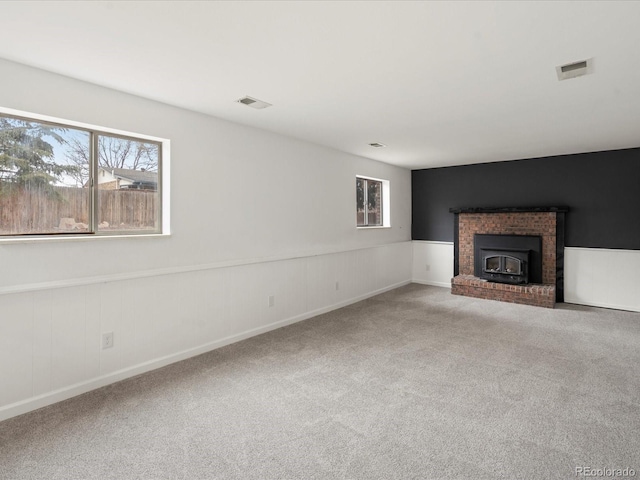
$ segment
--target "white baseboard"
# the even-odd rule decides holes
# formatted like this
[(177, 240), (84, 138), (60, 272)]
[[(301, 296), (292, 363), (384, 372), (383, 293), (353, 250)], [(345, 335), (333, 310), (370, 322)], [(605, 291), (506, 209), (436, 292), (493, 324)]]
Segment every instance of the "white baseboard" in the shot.
[(411, 283), (414, 283), (432, 286), (447, 288), (451, 289), (451, 284), (452, 283), (448, 282), (426, 281), (417, 279), (413, 279)]
[(328, 306), (324, 307), (253, 329), (212, 342), (136, 365), (98, 377), (10, 404), (0, 408), (0, 421), (8, 419), (88, 392), (104, 386), (154, 370), (243, 340), (344, 307), (411, 283), (411, 281), (407, 280)]
[(635, 312), (640, 312), (640, 309), (636, 306), (627, 305), (621, 304), (611, 304), (600, 302), (594, 302), (586, 300), (581, 300), (580, 302), (574, 301), (570, 301), (565, 298), (564, 303), (574, 305), (603, 308), (608, 309), (624, 311)]

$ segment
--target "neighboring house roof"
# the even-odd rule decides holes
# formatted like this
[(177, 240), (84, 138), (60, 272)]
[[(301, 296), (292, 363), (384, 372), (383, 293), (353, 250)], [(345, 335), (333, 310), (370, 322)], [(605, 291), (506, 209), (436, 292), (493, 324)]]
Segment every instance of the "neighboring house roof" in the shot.
[(136, 170), (117, 168), (106, 168), (102, 167), (100, 168), (110, 173), (114, 176), (120, 178), (132, 181), (132, 182), (155, 183), (157, 184), (158, 176), (157, 172), (152, 172)]

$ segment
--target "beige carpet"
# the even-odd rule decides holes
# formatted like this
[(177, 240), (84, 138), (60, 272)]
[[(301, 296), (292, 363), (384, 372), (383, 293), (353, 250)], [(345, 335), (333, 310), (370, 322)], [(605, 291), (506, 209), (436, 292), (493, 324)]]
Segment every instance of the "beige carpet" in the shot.
[(412, 284), (345, 308), (146, 374), (1, 423), (0, 428), (0, 479), (318, 479), (343, 478), (366, 479), (551, 479), (576, 478), (576, 468), (605, 469), (632, 468), (640, 478), (640, 314), (562, 304), (553, 310), (454, 296), (446, 289)]

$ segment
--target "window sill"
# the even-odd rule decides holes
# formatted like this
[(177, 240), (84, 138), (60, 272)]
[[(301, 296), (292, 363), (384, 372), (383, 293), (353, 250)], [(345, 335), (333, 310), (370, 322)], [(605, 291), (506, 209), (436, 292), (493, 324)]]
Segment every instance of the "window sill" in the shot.
[(5, 238), (0, 237), (0, 245), (13, 244), (29, 244), (48, 243), (71, 242), (77, 242), (101, 240), (118, 239), (145, 238), (169, 237), (171, 233), (154, 233), (152, 234), (140, 234), (128, 235), (124, 234), (108, 235), (70, 235), (41, 236), (26, 237), (28, 236), (4, 237)]
[(356, 226), (356, 229), (359, 230), (370, 230), (385, 229), (389, 229), (392, 227), (390, 226), (368, 226), (364, 227)]

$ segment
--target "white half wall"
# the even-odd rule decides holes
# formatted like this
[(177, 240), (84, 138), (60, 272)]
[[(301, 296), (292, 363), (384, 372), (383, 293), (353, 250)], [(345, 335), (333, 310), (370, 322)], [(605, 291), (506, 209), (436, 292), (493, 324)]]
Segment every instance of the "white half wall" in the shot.
[(570, 303), (640, 312), (640, 283), (637, 277), (637, 273), (640, 269), (640, 251), (611, 249), (565, 247), (565, 302)]
[[(411, 281), (411, 171), (222, 120), (0, 59), (0, 106), (22, 111), (171, 140), (171, 236), (28, 240), (22, 243), (0, 242), (0, 420), (84, 391), (326, 311)], [(355, 178), (357, 174), (390, 181), (390, 228), (356, 229)], [(115, 347), (101, 350), (101, 334), (114, 331)], [(272, 115), (276, 108), (258, 111), (238, 105), (246, 115)], [(274, 296), (274, 306), (268, 307), (269, 297)]]
[[(95, 278), (89, 283), (70, 287), (50, 288), (0, 295), (0, 379), (0, 420), (5, 419), (168, 364), (356, 302), (410, 282), (411, 258), (411, 242), (393, 244), (319, 255), (224, 267), (162, 273), (142, 272), (127, 279)], [(114, 332), (114, 347), (102, 350), (101, 339), (104, 332)]]
[(424, 284), (451, 288), (451, 280), (453, 276), (454, 252), (454, 248), (453, 243), (449, 242), (423, 241), (413, 241), (413, 259), (412, 276), (413, 282)]

